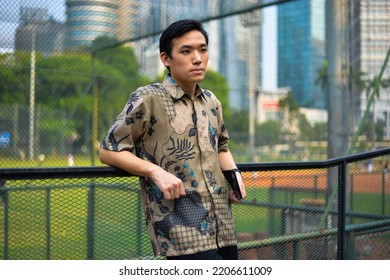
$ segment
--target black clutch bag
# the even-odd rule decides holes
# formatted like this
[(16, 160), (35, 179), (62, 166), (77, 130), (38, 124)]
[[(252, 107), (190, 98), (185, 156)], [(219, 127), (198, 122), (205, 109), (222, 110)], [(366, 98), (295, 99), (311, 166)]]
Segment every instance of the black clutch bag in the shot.
[(242, 196), (239, 183), (237, 177), (237, 176), (241, 176), (241, 173), (239, 169), (233, 169), (231, 170), (224, 170), (222, 171), (225, 178), (235, 194), (236, 194), (237, 198), (242, 199)]

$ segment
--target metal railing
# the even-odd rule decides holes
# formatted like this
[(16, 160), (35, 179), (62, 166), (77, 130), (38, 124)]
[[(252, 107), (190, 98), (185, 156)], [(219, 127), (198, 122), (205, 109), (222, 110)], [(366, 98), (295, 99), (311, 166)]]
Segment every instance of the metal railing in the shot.
[[(390, 157), (390, 148), (323, 161), (274, 163), (245, 163), (237, 164), (243, 173), (248, 195), (242, 203), (233, 205), (239, 248), (240, 259), (386, 259), (390, 257), (390, 179), (383, 167)], [(76, 167), (72, 168), (30, 168), (0, 169), (1, 188), (0, 193), (0, 259), (154, 259), (145, 226), (137, 177), (112, 167)], [(367, 169), (367, 162), (373, 163), (373, 169)]]

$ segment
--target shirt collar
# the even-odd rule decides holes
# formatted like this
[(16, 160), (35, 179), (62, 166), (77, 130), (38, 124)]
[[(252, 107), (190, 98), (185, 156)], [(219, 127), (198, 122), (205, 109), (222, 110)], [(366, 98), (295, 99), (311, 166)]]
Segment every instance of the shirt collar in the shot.
[[(177, 83), (170, 75), (171, 74), (167, 73), (164, 79), (163, 84), (164, 87), (168, 92), (175, 100), (179, 100), (185, 96), (189, 96)], [(195, 97), (197, 98), (203, 96), (204, 98), (204, 93), (202, 89), (200, 87), (198, 83), (196, 86), (196, 92)]]

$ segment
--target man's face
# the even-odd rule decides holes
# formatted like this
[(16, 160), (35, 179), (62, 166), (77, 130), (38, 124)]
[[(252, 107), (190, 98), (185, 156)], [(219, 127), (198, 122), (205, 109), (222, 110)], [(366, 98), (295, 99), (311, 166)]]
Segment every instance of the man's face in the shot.
[(169, 66), (172, 78), (184, 89), (187, 89), (198, 82), (203, 81), (207, 67), (209, 57), (208, 54), (208, 47), (205, 39), (201, 32), (193, 30), (180, 37), (176, 38), (172, 41), (172, 51), (170, 59), (165, 53), (160, 54), (161, 59), (165, 66)]

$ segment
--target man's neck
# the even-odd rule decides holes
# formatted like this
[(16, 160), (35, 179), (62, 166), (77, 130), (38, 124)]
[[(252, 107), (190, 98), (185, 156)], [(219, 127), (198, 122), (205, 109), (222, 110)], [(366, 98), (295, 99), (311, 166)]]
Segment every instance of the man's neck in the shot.
[(191, 97), (191, 100), (194, 100), (196, 92), (196, 84), (193, 84), (193, 85), (185, 87), (184, 87), (180, 85), (179, 85), (183, 90), (186, 93)]

